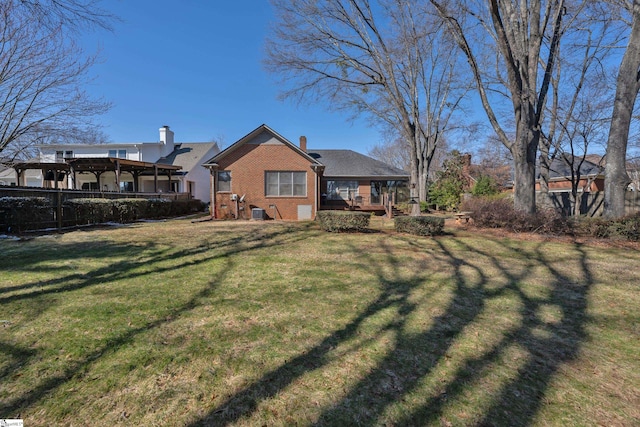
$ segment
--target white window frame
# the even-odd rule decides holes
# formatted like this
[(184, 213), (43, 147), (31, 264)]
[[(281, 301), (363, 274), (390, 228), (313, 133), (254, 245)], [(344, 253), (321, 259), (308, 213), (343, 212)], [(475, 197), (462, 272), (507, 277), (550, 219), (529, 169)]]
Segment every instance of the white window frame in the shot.
[(108, 157), (113, 158), (117, 158), (126, 159), (127, 157), (127, 150), (125, 149), (111, 149), (109, 150), (108, 151)]
[[(232, 175), (231, 171), (227, 170), (221, 170), (216, 172), (216, 192), (225, 193), (230, 193), (231, 191)], [(220, 182), (228, 182), (228, 189), (221, 189), (220, 186)], [(221, 174), (227, 174), (228, 178), (228, 180), (224, 180), (224, 181), (220, 179)]]
[(355, 197), (359, 195), (359, 180), (329, 180), (327, 183), (327, 200), (350, 200)]
[(298, 197), (303, 198), (307, 197), (307, 171), (265, 171), (265, 197)]

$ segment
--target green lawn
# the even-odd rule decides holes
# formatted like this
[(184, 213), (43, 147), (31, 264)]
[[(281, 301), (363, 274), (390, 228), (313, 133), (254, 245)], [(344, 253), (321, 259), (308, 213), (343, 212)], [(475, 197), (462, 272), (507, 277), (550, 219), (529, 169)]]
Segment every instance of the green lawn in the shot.
[[(38, 237), (23, 241), (0, 240), (0, 418), (23, 418), (25, 426), (312, 425), (535, 425), (640, 426), (640, 251), (529, 239), (505, 239), (457, 229), (439, 238), (425, 238), (380, 231), (362, 234), (323, 233), (312, 223), (236, 222), (200, 222), (176, 220)], [(374, 226), (387, 229), (379, 220)]]

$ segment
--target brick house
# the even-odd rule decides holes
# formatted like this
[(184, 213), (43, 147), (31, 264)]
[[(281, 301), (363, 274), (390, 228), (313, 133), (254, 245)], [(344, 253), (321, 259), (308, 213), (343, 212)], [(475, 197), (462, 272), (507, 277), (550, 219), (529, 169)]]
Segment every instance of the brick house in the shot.
[[(578, 182), (578, 192), (595, 192), (604, 191), (604, 166), (586, 159), (576, 157), (575, 159), (566, 154), (566, 160), (559, 158), (555, 158), (551, 163), (549, 170), (549, 192), (570, 192), (572, 188), (572, 181), (577, 178), (577, 173), (580, 172), (580, 179)], [(539, 168), (536, 169), (536, 182), (535, 187), (537, 192), (541, 190), (541, 179)]]
[(323, 150), (307, 151), (306, 137), (300, 137), (300, 145), (297, 146), (267, 126), (263, 124), (203, 164), (210, 170), (211, 216), (217, 219), (236, 218), (300, 220), (315, 218), (316, 212), (321, 209), (353, 209), (374, 211), (378, 209), (384, 211), (383, 200), (390, 188), (395, 192), (399, 182), (406, 186), (409, 174), (350, 150)]

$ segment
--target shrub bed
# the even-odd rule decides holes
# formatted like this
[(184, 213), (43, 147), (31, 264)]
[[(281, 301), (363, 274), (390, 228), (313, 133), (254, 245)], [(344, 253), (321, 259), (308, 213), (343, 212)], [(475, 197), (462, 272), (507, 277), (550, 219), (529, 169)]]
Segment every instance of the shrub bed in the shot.
[(444, 224), (444, 218), (431, 216), (409, 216), (405, 217), (397, 217), (394, 219), (395, 231), (423, 236), (431, 236), (443, 234)]
[(534, 215), (516, 211), (513, 206), (513, 202), (509, 199), (481, 198), (472, 198), (462, 204), (461, 209), (472, 212), (473, 224), (478, 227), (493, 228), (501, 228), (515, 232), (535, 232), (548, 234), (581, 236), (586, 237), (623, 239), (631, 241), (640, 241), (640, 212), (615, 220), (610, 220), (603, 218), (571, 217), (564, 217), (558, 212), (549, 209), (537, 211)]
[(623, 239), (631, 241), (640, 241), (640, 213), (636, 213), (616, 220), (609, 220), (602, 218), (579, 218), (574, 220), (574, 227), (576, 235), (592, 237), (603, 238)]
[(553, 234), (573, 234), (573, 227), (570, 219), (564, 217), (558, 212), (548, 209), (539, 210), (534, 214), (530, 214), (520, 211), (514, 210), (512, 199), (502, 198), (474, 198), (465, 201), (461, 206), (461, 210), (472, 212), (473, 224), (478, 227), (493, 228), (501, 228), (515, 232), (535, 232)]
[(361, 232), (368, 229), (370, 222), (371, 214), (364, 212), (332, 211), (317, 211), (316, 219), (319, 223), (321, 228), (325, 231), (332, 232)]

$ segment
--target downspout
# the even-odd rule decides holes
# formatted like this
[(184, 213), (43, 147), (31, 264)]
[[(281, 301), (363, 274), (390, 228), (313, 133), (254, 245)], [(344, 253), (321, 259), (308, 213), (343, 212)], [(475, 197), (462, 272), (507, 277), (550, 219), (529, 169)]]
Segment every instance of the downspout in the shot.
[(206, 165), (210, 172), (210, 204), (209, 208), (210, 214), (211, 219), (216, 219), (217, 215), (217, 205), (216, 201), (217, 197), (216, 185), (217, 187), (216, 173), (218, 165)]

